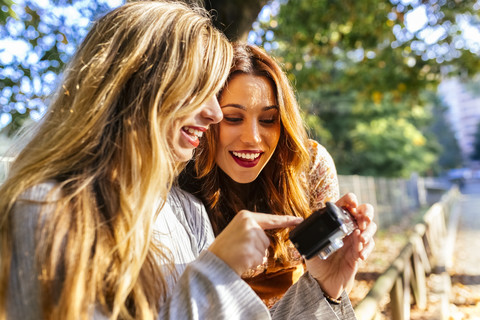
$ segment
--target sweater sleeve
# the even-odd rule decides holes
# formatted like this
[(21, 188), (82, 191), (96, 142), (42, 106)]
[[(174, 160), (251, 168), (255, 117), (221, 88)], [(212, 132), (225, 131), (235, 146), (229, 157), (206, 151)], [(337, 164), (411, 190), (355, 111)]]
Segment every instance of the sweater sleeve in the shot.
[(315, 279), (307, 271), (286, 293), (281, 300), (270, 309), (272, 319), (280, 319), (284, 320), (291, 319), (299, 319), (306, 320), (321, 319), (330, 320), (334, 319), (351, 320), (357, 319), (347, 294), (343, 291), (342, 298), (342, 302), (337, 305), (331, 305), (324, 297), (323, 292)]
[[(34, 320), (42, 319), (41, 295), (39, 278), (41, 274), (36, 265), (35, 252), (36, 242), (35, 235), (40, 214), (40, 210), (44, 210), (48, 212), (54, 208), (53, 204), (47, 205), (41, 203), (51, 191), (59, 192), (55, 190), (56, 182), (50, 181), (34, 186), (23, 193), (12, 209), (12, 213), (10, 223), (12, 238), (12, 253), (8, 289), (6, 298), (7, 312), (7, 320), (14, 320), (18, 319), (27, 320)], [(108, 320), (108, 317), (102, 314), (100, 310), (93, 308), (92, 320)]]
[(17, 203), (14, 207), (10, 226), (12, 229), (12, 251), (7, 299), (7, 305), (8, 319), (36, 319), (40, 313), (41, 309), (40, 301), (39, 282), (37, 278), (37, 272), (34, 259), (35, 249), (34, 231), (38, 216), (39, 206), (22, 204)]
[[(246, 319), (269, 319), (269, 311), (248, 285), (227, 265), (212, 253), (205, 249), (213, 237), (213, 233), (201, 236), (197, 245), (202, 253), (189, 262), (173, 284), (165, 303), (161, 306), (158, 319), (232, 319), (236, 317)], [(23, 200), (16, 203), (13, 210), (12, 219), (12, 258), (7, 299), (7, 319), (40, 319), (41, 311), (41, 297), (39, 279), (40, 274), (35, 262), (35, 233), (42, 204), (39, 203), (56, 184), (41, 184), (29, 190), (22, 196)], [(197, 232), (201, 233), (210, 230), (205, 222), (205, 214), (202, 210), (192, 226), (197, 226)], [(98, 320), (109, 319), (99, 309), (93, 306), (91, 319)], [(193, 242), (186, 237), (174, 240), (180, 242), (182, 247), (190, 247)], [(192, 247), (192, 258), (196, 254)], [(175, 221), (174, 226), (178, 226)]]
[(208, 251), (203, 251), (195, 261), (189, 264), (174, 287), (170, 297), (167, 301), (161, 308), (161, 312), (160, 319), (270, 319), (268, 309), (248, 285), (230, 268), (221, 260), (212, 253)]

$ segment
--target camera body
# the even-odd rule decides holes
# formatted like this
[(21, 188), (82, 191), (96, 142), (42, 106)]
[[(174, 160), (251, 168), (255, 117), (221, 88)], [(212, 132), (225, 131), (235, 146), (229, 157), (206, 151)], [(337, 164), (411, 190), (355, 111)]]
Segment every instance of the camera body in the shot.
[(351, 234), (354, 230), (358, 228), (355, 218), (346, 210), (337, 206), (331, 202), (326, 202), (326, 206), (314, 212), (306, 219), (292, 230), (290, 231), (289, 236), (290, 239), (299, 252), (305, 259), (309, 259), (317, 255), (322, 259), (326, 259), (334, 252), (343, 247), (343, 238)]

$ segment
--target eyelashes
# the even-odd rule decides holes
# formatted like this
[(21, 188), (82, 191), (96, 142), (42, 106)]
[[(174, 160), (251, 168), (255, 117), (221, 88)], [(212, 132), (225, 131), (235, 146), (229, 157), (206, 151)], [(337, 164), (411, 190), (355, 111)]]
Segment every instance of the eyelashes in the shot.
[[(223, 121), (230, 123), (241, 123), (244, 119), (241, 117), (234, 117), (224, 116)], [(261, 123), (266, 124), (274, 124), (278, 121), (278, 117), (271, 117), (273, 118), (259, 119), (260, 124)]]

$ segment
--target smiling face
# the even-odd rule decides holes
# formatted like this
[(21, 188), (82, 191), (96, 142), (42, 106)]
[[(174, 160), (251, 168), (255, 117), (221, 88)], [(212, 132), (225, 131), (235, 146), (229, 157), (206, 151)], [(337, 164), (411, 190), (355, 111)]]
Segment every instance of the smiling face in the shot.
[(219, 100), (224, 119), (219, 123), (219, 135), (217, 147), (216, 162), (219, 167), (237, 183), (248, 183), (254, 181), (271, 158), (279, 141), (281, 128), (279, 112), (274, 90), (271, 81), (266, 77), (240, 73), (232, 78), (224, 89)]
[(171, 135), (173, 152), (177, 161), (187, 161), (191, 159), (193, 154), (193, 150), (199, 145), (199, 139), (208, 128), (209, 124), (218, 123), (222, 118), (222, 113), (216, 97), (214, 95), (208, 99), (198, 108), (188, 116), (177, 119), (174, 123)]

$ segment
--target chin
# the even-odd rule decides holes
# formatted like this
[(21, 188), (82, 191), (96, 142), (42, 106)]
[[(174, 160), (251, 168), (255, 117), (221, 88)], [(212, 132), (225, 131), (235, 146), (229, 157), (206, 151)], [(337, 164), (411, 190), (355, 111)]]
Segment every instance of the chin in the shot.
[(252, 182), (255, 181), (258, 176), (258, 175), (254, 177), (248, 177), (250, 178), (244, 177), (242, 177), (238, 179), (232, 179), (236, 182), (240, 184), (247, 184)]
[(193, 155), (193, 151), (189, 151), (191, 152), (182, 152), (184, 153), (178, 152), (174, 154), (174, 159), (179, 162), (186, 162), (192, 159)]

